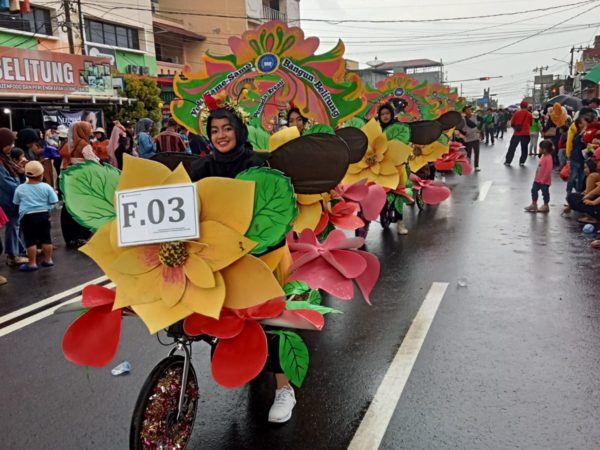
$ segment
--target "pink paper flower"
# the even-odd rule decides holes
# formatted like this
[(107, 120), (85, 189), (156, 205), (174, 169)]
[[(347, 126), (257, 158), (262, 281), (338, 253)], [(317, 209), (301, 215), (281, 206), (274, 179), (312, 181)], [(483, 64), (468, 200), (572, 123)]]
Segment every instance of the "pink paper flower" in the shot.
[(346, 201), (356, 202), (360, 205), (363, 215), (367, 221), (373, 221), (377, 219), (386, 202), (386, 194), (385, 190), (382, 186), (375, 184), (367, 185), (367, 178), (356, 183), (339, 185), (334, 189), (338, 196)]
[(410, 179), (413, 183), (413, 190), (422, 190), (422, 197), (424, 202), (433, 205), (438, 204), (449, 198), (451, 192), (448, 188), (444, 186), (442, 182), (427, 180), (423, 180), (414, 174), (410, 174)]
[(462, 167), (462, 175), (465, 176), (472, 174), (473, 169), (467, 157), (463, 152), (459, 151), (455, 151), (448, 154), (444, 155), (439, 159), (435, 161), (435, 169), (442, 171), (448, 171), (453, 170), (456, 163), (460, 164)]
[(354, 250), (364, 245), (364, 238), (347, 238), (342, 231), (335, 230), (330, 233), (324, 244), (320, 244), (312, 230), (306, 229), (301, 234), (298, 242), (288, 239), (289, 248), (292, 252), (293, 264), (290, 269), (291, 274), (290, 281), (304, 281), (313, 289), (322, 289), (332, 295), (344, 300), (351, 300), (354, 296), (354, 288), (351, 280), (356, 281), (366, 301), (370, 304), (369, 296), (379, 277), (380, 267), (378, 259), (370, 253)]

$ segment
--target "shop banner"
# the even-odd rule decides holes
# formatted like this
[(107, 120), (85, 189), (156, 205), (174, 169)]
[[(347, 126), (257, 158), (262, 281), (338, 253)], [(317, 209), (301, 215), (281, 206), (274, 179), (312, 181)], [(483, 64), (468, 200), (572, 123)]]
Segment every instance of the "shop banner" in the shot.
[(88, 118), (95, 123), (94, 129), (101, 126), (102, 122), (102, 110), (98, 109), (99, 110), (84, 110), (74, 111), (52, 110), (43, 110), (44, 126), (44, 130), (54, 126), (64, 125), (68, 127), (70, 124), (79, 122), (85, 119), (84, 115), (93, 113), (94, 117)]
[(54, 92), (64, 94), (88, 94), (100, 96), (110, 96), (114, 95), (111, 72), (110, 60), (106, 58), (95, 58), (90, 56), (74, 55), (56, 52), (28, 50), (16, 48), (0, 47), (0, 91), (24, 93), (50, 93)]

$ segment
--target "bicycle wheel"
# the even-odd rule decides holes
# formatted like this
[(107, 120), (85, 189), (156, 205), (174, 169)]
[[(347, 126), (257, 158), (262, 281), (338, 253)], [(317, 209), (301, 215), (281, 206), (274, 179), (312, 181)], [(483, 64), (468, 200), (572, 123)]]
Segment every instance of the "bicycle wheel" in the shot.
[(185, 402), (180, 421), (177, 420), (179, 402), (184, 363), (184, 356), (176, 355), (164, 359), (155, 367), (146, 380), (137, 399), (130, 428), (130, 450), (186, 449), (189, 441), (195, 421), (199, 396), (198, 391), (197, 378), (194, 368), (190, 363)]
[(389, 211), (394, 208), (393, 207), (386, 203), (380, 214), (380, 224), (383, 229), (385, 229), (389, 228), (390, 224), (391, 221)]
[(416, 195), (415, 196), (416, 203), (419, 209), (420, 210), (424, 210), (425, 204), (424, 199), (423, 201), (421, 190), (418, 190)]
[(365, 219), (364, 215), (361, 210), (358, 214), (358, 217), (362, 219), (364, 223), (364, 227), (355, 230), (355, 237), (361, 237), (365, 239), (366, 239), (369, 231), (369, 228), (370, 222)]

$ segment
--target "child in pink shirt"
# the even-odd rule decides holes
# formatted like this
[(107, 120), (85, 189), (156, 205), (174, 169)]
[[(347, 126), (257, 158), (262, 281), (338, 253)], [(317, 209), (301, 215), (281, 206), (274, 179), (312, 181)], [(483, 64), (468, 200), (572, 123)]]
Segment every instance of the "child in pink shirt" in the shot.
[[(532, 188), (532, 204), (524, 208), (526, 212), (537, 212), (548, 213), (550, 196), (549, 190), (551, 183), (551, 179), (553, 164), (552, 152), (553, 146), (552, 141), (545, 139), (539, 145), (539, 153), (541, 156)], [(538, 208), (537, 203), (540, 189), (542, 192), (544, 203), (542, 207)]]

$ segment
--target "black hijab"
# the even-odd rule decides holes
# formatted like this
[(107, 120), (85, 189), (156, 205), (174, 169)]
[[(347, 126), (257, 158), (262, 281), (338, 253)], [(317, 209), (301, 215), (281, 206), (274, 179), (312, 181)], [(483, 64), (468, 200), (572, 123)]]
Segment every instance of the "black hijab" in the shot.
[(240, 173), (252, 167), (258, 167), (263, 165), (269, 157), (269, 153), (255, 153), (251, 144), (248, 140), (248, 128), (240, 119), (227, 109), (223, 108), (219, 108), (211, 113), (207, 121), (206, 129), (210, 136), (211, 125), (212, 119), (222, 119), (227, 118), (235, 131), (236, 143), (236, 147), (227, 153), (221, 153), (215, 148), (211, 154), (201, 158), (192, 165), (192, 170), (190, 176), (194, 182), (207, 177), (214, 176), (226, 178), (234, 178)]
[(40, 137), (40, 131), (29, 128), (25, 128), (19, 132), (18, 139), (18, 147), (22, 149), (26, 157), (30, 161), (37, 161), (38, 159), (36, 155), (28, 147), (29, 144), (37, 143), (40, 148), (44, 148), (43, 144)]
[(294, 107), (289, 110), (286, 118), (288, 125), (289, 123), (289, 122), (291, 114), (295, 112), (296, 113), (300, 116), (302, 120), (305, 125), (308, 123), (308, 118), (307, 118), (304, 116), (302, 114), (299, 109), (299, 108)]
[[(379, 108), (378, 113), (378, 120), (382, 129), (383, 130), (384, 130), (389, 126), (393, 125), (393, 124), (398, 122), (396, 118), (395, 117), (395, 112), (393, 108), (388, 104), (384, 104)], [(387, 109), (390, 113), (392, 118), (390, 122), (388, 123), (383, 123), (381, 120), (381, 113), (383, 109)]]

